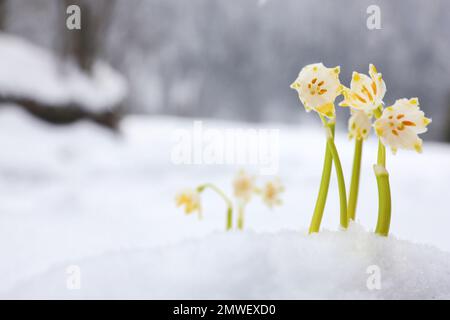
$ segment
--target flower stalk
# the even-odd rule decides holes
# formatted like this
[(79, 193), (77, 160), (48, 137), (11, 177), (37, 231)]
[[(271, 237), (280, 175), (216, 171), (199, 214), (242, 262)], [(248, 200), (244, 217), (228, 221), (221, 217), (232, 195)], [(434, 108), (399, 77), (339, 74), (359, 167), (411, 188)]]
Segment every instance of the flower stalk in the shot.
[(213, 191), (221, 197), (225, 202), (227, 206), (226, 219), (226, 229), (227, 231), (232, 229), (233, 211), (233, 207), (232, 202), (225, 194), (221, 189), (214, 185), (210, 183), (206, 183), (208, 184), (199, 185), (201, 186), (197, 187), (197, 191), (198, 193), (202, 193), (205, 189), (209, 189)]
[[(321, 181), (314, 211), (310, 225), (309, 229), (309, 233), (319, 232), (324, 210), (327, 198), (329, 188), (332, 166), (332, 155), (330, 151), (327, 142), (326, 144), (325, 153)], [(335, 131), (335, 123), (329, 123), (328, 126), (333, 136)]]
[(348, 215), (350, 220), (354, 221), (356, 216), (356, 211), (359, 189), (360, 175), (362, 154), (363, 144), (363, 138), (355, 138), (355, 145), (353, 163), (351, 181), (349, 194), (348, 205)]
[(245, 214), (244, 215), (245, 209), (245, 205), (242, 203), (238, 205), (238, 214), (237, 223), (237, 227), (239, 230), (243, 230), (244, 226), (244, 222)]
[(341, 163), (340, 159), (334, 140), (334, 136), (329, 126), (330, 122), (334, 124), (334, 119), (329, 122), (322, 116), (321, 117), (322, 121), (325, 127), (327, 134), (327, 142), (328, 148), (332, 156), (332, 158), (335, 168), (338, 184), (339, 195), (340, 201), (340, 224), (343, 229), (347, 229), (348, 225), (347, 202), (346, 190), (344, 177)]
[[(390, 227), (391, 213), (391, 196), (390, 189), (389, 176), (388, 172), (386, 168), (386, 148), (382, 142), (380, 137), (379, 139), (377, 159), (377, 163), (374, 167), (374, 172), (376, 177), (378, 190), (378, 216), (376, 228), (375, 233), (383, 236), (387, 236), (389, 232)], [(376, 109), (374, 113), (375, 117), (378, 119), (382, 116), (382, 108), (380, 105), (380, 108)]]
[(389, 232), (390, 227), (391, 213), (391, 197), (389, 179), (389, 175), (384, 165), (382, 164), (374, 165), (374, 170), (376, 177), (378, 189), (379, 206), (377, 223), (375, 233), (376, 233), (382, 236), (387, 236)]
[(340, 159), (334, 140), (334, 135), (333, 131), (335, 126), (335, 120), (333, 119), (327, 121), (326, 118), (320, 115), (322, 121), (326, 131), (327, 139), (327, 148), (331, 155), (335, 168), (338, 184), (339, 195), (340, 201), (340, 224), (342, 228), (346, 229), (348, 226), (347, 202), (345, 182), (341, 163)]

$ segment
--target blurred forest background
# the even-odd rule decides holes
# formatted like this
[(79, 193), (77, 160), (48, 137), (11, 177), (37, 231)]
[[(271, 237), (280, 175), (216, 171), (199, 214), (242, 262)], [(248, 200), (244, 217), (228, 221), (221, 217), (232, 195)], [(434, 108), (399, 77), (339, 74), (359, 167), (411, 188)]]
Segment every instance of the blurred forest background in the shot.
[[(70, 101), (61, 106), (50, 106), (25, 96), (11, 95), (0, 85), (0, 102), (14, 102), (46, 120), (63, 123), (86, 117), (111, 127), (116, 127), (119, 116), (130, 113), (200, 117), (210, 117), (246, 121), (274, 121), (300, 123), (314, 117), (307, 117), (289, 85), (303, 65), (321, 61), (328, 66), (341, 65), (343, 83), (348, 84), (353, 70), (367, 73), (368, 63), (374, 63), (383, 74), (388, 90), (384, 101), (389, 104), (402, 97), (419, 97), (423, 109), (434, 120), (427, 138), (450, 141), (450, 58), (450, 2), (445, 0), (368, 1), (364, 0), (325, 1), (305, 0), (71, 0), (0, 0), (0, 29), (3, 33), (12, 34), (53, 53), (63, 61), (70, 60), (86, 73), (91, 73), (96, 61), (104, 61), (121, 74), (126, 83), (127, 93), (117, 101), (110, 101), (105, 112), (93, 111)], [(82, 27), (80, 31), (66, 29), (66, 7), (71, 4), (78, 4), (82, 10)], [(381, 30), (369, 30), (366, 25), (367, 6), (377, 4), (381, 10)], [(17, 77), (28, 77), (25, 72)]]

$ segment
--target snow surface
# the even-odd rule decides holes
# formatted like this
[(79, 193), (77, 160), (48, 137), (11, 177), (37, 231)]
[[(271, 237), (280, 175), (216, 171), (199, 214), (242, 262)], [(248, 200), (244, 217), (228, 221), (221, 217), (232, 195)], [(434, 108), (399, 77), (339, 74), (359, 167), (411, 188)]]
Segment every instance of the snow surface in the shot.
[[(9, 293), (7, 297), (50, 299), (60, 298), (117, 299), (149, 298), (154, 299), (347, 299), (450, 299), (450, 255), (433, 248), (391, 238), (386, 239), (367, 232), (358, 225), (353, 225), (349, 232), (333, 232), (327, 231), (311, 237), (294, 231), (283, 231), (272, 234), (247, 232), (216, 233), (204, 239), (187, 241), (180, 245), (105, 254), (80, 261), (79, 266), (82, 271), (82, 290), (67, 290), (66, 285), (61, 279), (66, 270), (66, 266), (58, 265), (41, 275), (18, 285)], [(367, 282), (371, 271), (370, 267), (376, 265), (380, 271), (380, 289), (368, 289)]]
[(118, 104), (125, 98), (127, 87), (124, 78), (105, 63), (99, 61), (94, 64), (91, 76), (87, 75), (71, 64), (63, 64), (49, 51), (16, 36), (0, 33), (0, 95), (33, 99), (43, 102), (55, 107), (74, 103), (90, 111), (97, 112)]
[[(449, 232), (450, 220), (448, 208), (450, 172), (450, 147), (440, 143), (425, 143), (423, 155), (403, 151), (388, 158), (393, 194), (392, 237), (383, 240), (366, 231), (374, 228), (376, 220), (376, 188), (371, 165), (376, 156), (376, 143), (371, 139), (364, 147), (358, 222), (365, 227), (355, 226), (347, 233), (338, 230), (339, 208), (337, 186), (333, 177), (323, 223), (324, 228), (330, 230), (311, 237), (305, 235), (313, 207), (320, 178), (324, 140), (320, 127), (297, 127), (275, 124), (254, 125), (206, 120), (203, 125), (213, 128), (280, 128), (280, 176), (286, 188), (283, 195), (284, 205), (271, 211), (257, 200), (248, 205), (245, 232), (223, 233), (225, 222), (223, 204), (212, 194), (204, 197), (204, 218), (201, 222), (194, 216), (186, 216), (174, 206), (174, 195), (178, 190), (207, 181), (213, 182), (231, 192), (231, 178), (241, 166), (213, 165), (176, 165), (171, 162), (171, 151), (174, 145), (173, 132), (180, 128), (191, 129), (193, 120), (159, 117), (130, 117), (125, 119), (120, 136), (84, 121), (65, 127), (56, 127), (37, 121), (16, 108), (0, 106), (0, 261), (0, 298), (130, 298), (450, 298), (450, 237)], [(336, 139), (346, 174), (350, 173), (353, 145), (339, 132)], [(380, 266), (383, 289), (370, 291), (366, 288), (367, 267), (373, 264)], [(81, 266), (81, 290), (66, 290), (66, 270), (69, 265)]]

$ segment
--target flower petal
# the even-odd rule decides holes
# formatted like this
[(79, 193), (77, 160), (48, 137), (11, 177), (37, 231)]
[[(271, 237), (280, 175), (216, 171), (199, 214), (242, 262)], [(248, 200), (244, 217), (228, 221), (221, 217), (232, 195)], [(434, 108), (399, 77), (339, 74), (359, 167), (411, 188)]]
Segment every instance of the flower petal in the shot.
[(300, 100), (307, 111), (314, 110), (327, 117), (334, 117), (335, 113), (334, 106), (331, 107), (337, 96), (341, 94), (342, 87), (339, 80), (340, 67), (328, 68), (321, 63), (314, 64), (308, 65), (301, 70), (297, 78), (291, 86), (291, 88), (297, 91)]

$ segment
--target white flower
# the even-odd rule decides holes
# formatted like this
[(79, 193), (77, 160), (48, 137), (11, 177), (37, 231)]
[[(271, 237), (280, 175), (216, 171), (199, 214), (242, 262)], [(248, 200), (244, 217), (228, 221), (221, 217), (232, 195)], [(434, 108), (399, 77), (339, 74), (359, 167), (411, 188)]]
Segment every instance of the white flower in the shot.
[(418, 134), (426, 132), (427, 130), (426, 126), (431, 123), (431, 119), (425, 117), (424, 112), (420, 110), (418, 98), (412, 98), (410, 99), (399, 99), (391, 106), (385, 109), (384, 110), (381, 117), (374, 123), (375, 130), (377, 134), (381, 139), (384, 145), (390, 146), (394, 154), (398, 148), (403, 149), (412, 149), (421, 152), (422, 148), (422, 141), (418, 136)]
[(184, 206), (185, 206), (185, 213), (188, 214), (197, 211), (201, 214), (201, 209), (200, 196), (198, 192), (191, 189), (186, 189), (177, 194), (176, 199), (176, 203), (177, 207)]
[(233, 183), (234, 193), (235, 197), (242, 201), (242, 202), (247, 203), (251, 198), (251, 197), (255, 190), (254, 179), (254, 177), (248, 175), (245, 171), (241, 170), (237, 175), (234, 180)]
[(367, 139), (372, 125), (371, 121), (371, 117), (365, 112), (361, 110), (351, 109), (352, 114), (350, 118), (348, 123), (349, 137), (351, 140), (352, 138), (359, 139)]
[(277, 179), (273, 181), (268, 181), (264, 186), (261, 192), (262, 198), (264, 202), (267, 206), (271, 208), (276, 205), (280, 205), (283, 203), (282, 202), (279, 198), (280, 194), (284, 191), (284, 187), (281, 183), (279, 179)]
[(384, 96), (386, 92), (386, 87), (382, 77), (381, 73), (378, 73), (374, 65), (370, 64), (369, 69), (369, 76), (357, 72), (353, 72), (350, 88), (343, 88), (344, 100), (339, 104), (340, 106), (349, 107), (359, 110), (363, 110), (370, 114), (381, 105), (382, 105)]
[(337, 96), (340, 95), (342, 87), (339, 80), (340, 67), (328, 68), (321, 63), (306, 65), (300, 72), (296, 80), (292, 83), (290, 87), (298, 92), (299, 98), (308, 112), (312, 110), (330, 118), (335, 116), (334, 102)]

